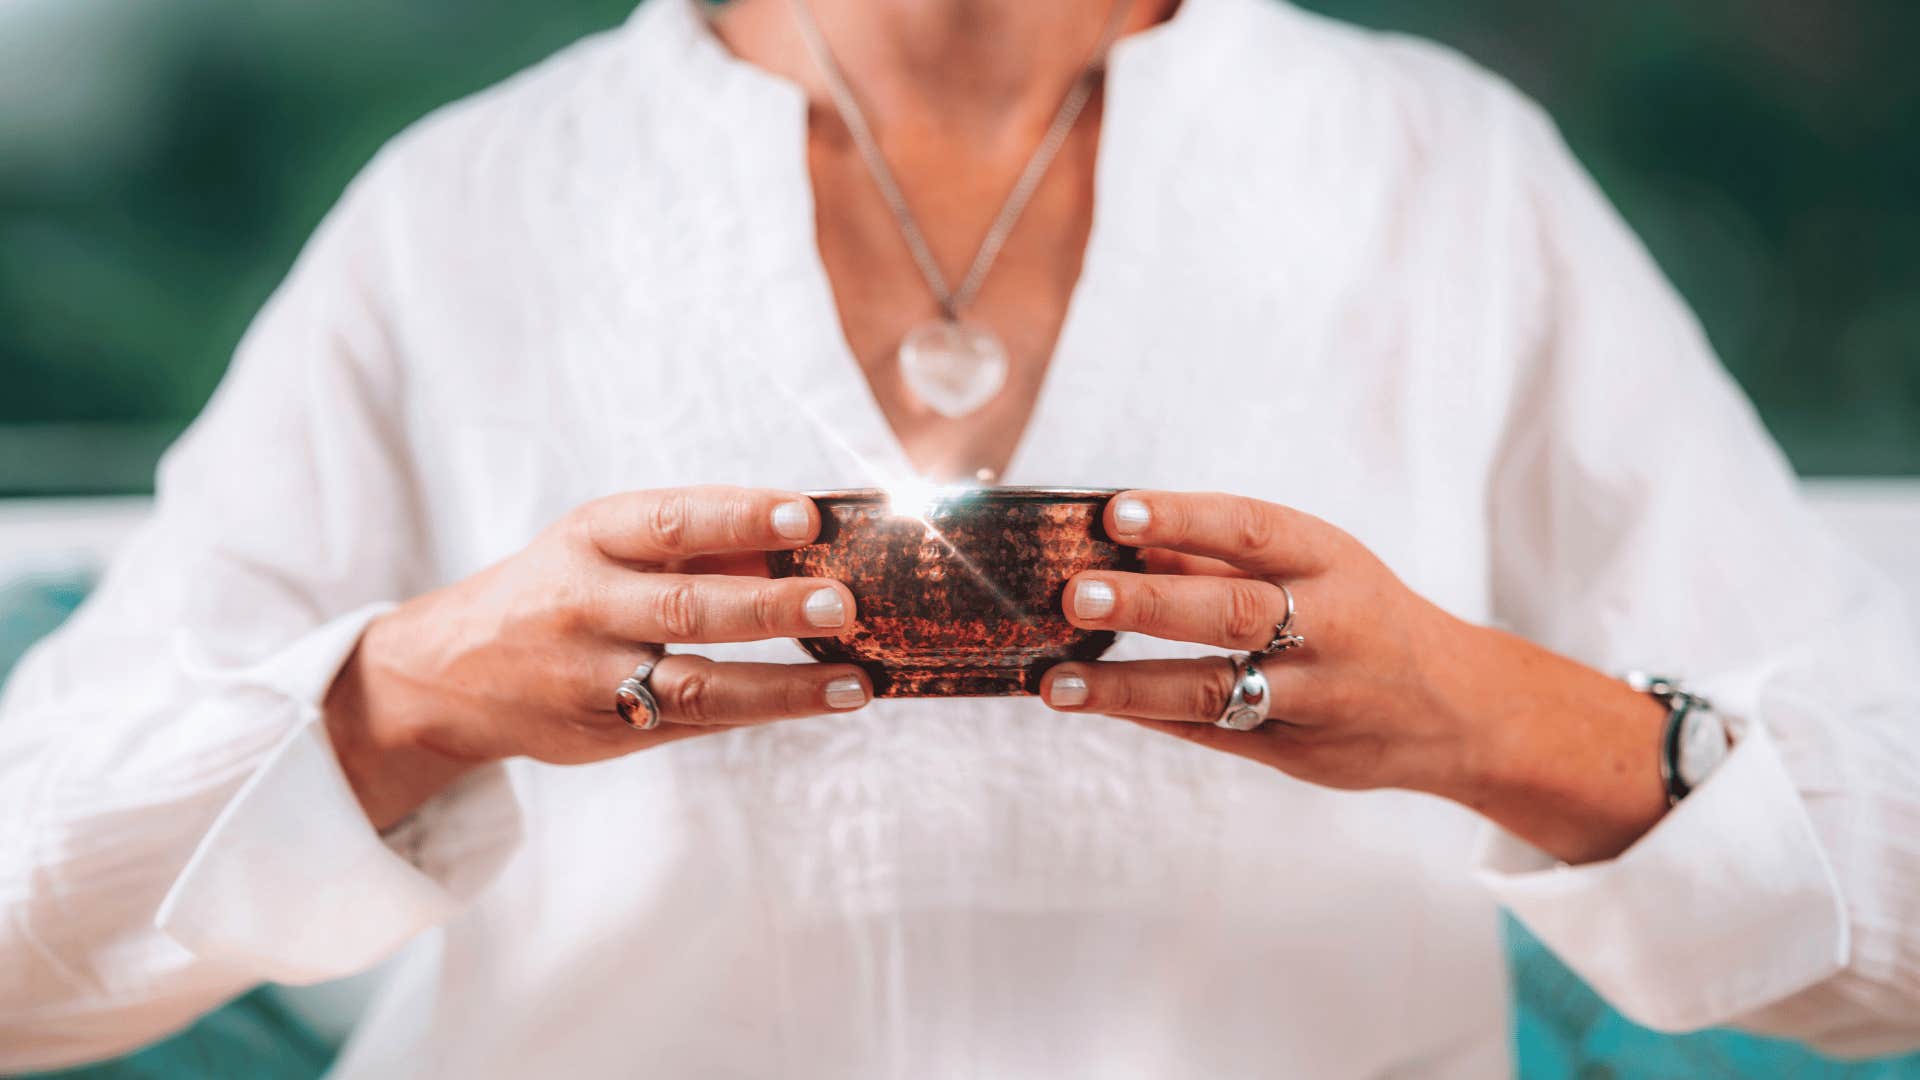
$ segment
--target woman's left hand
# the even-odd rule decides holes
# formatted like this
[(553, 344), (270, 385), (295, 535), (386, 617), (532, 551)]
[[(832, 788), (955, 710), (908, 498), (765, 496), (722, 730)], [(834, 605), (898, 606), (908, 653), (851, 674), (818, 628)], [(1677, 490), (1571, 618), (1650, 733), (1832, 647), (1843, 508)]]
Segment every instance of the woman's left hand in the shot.
[(1269, 722), (1245, 732), (1216, 727), (1236, 677), (1227, 657), (1060, 664), (1043, 678), (1041, 695), (1056, 710), (1110, 714), (1263, 763), (1310, 782), (1345, 789), (1403, 788), (1441, 795), (1473, 807), (1565, 859), (1584, 860), (1615, 854), (1652, 825), (1666, 808), (1654, 753), (1664, 709), (1619, 681), (1514, 637), (1460, 620), (1413, 592), (1358, 540), (1320, 519), (1282, 506), (1230, 495), (1127, 491), (1108, 503), (1104, 525), (1116, 541), (1145, 549), (1148, 573), (1088, 571), (1068, 582), (1064, 614), (1076, 625), (1254, 652), (1268, 646), (1287, 610), (1285, 583), (1297, 608), (1290, 632), (1304, 636), (1304, 645), (1264, 657)]

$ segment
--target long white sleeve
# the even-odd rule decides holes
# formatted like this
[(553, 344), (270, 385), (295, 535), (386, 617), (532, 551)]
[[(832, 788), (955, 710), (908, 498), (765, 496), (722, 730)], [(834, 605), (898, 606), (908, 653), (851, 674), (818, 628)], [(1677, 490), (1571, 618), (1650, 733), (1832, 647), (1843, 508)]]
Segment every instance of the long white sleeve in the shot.
[(1621, 858), (1593, 866), (1562, 867), (1504, 834), (1491, 834), (1483, 853), (1483, 880), (1536, 934), (1630, 1018), (1666, 1030), (1733, 1025), (1843, 1053), (1882, 1053), (1920, 1045), (1920, 644), (1899, 594), (1827, 533), (1798, 498), (1793, 476), (1679, 299), (1542, 118), (1529, 112), (1520, 121), (1514, 162), (1530, 221), (1515, 260), (1538, 290), (1537, 346), (1517, 380), (1494, 498), (1496, 609), (1515, 630), (1604, 670), (1644, 669), (1681, 677), (1748, 730), (1723, 768)]
[(329, 217), (246, 339), (213, 404), (161, 464), (156, 516), (137, 533), (83, 609), (20, 664), (0, 709), (0, 1073), (106, 1056), (147, 1042), (261, 980), (317, 980), (365, 968), (472, 892), (513, 839), (512, 803), (496, 770), (435, 804), (432, 814), (472, 819), (433, 832), (429, 844), (452, 843), (461, 857), (427, 851), (415, 867), (382, 845), (346, 787), (319, 723), (318, 702), (370, 617), (423, 583), (423, 535), (398, 422), (395, 346), (374, 296), (388, 295), (384, 246), (391, 228), (375, 169)]

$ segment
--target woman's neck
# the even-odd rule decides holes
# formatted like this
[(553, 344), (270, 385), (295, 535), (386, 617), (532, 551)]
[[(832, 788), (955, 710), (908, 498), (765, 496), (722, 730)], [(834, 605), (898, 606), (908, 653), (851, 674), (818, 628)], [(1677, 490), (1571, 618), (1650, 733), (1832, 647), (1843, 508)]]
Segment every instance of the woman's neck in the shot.
[[(1116, 0), (806, 0), (845, 75), (878, 131), (897, 125), (934, 132), (1029, 140), (1046, 127), (1065, 92), (1091, 57)], [(817, 104), (827, 101), (826, 83), (800, 37), (791, 0), (731, 0), (714, 19), (717, 34), (739, 57), (800, 84)], [(1142, 30), (1169, 17), (1179, 0), (1133, 0), (1121, 32)]]

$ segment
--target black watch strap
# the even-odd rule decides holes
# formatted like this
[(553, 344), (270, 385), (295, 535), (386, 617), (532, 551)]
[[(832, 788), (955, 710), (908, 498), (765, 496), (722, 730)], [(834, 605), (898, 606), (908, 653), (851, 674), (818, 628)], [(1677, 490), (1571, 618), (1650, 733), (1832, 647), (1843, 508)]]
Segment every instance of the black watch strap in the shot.
[(1634, 688), (1650, 695), (1667, 707), (1668, 714), (1662, 730), (1659, 758), (1661, 777), (1670, 806), (1675, 805), (1692, 792), (1693, 786), (1686, 778), (1680, 761), (1689, 717), (1697, 711), (1709, 710), (1713, 707), (1705, 698), (1682, 689), (1676, 681), (1670, 678), (1632, 672), (1627, 680)]

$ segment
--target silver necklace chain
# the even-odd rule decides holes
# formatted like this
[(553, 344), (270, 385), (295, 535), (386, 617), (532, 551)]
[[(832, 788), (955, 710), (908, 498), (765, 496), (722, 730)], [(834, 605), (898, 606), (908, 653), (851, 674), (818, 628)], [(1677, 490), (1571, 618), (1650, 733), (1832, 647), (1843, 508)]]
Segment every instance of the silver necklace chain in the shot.
[(1003, 245), (1073, 127), (1092, 92), (1096, 78), (1133, 2), (1116, 0), (1090, 59), (1067, 93), (1048, 128), (987, 231), (958, 289), (950, 288), (890, 168), (880, 150), (863, 111), (832, 54), (806, 0), (790, 0), (805, 43), (822, 72), (831, 97), (888, 208), (894, 216), (914, 260), (947, 319), (956, 320), (977, 294)]

